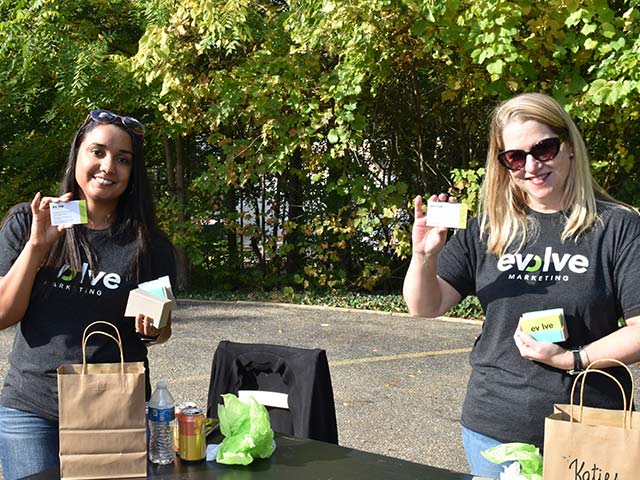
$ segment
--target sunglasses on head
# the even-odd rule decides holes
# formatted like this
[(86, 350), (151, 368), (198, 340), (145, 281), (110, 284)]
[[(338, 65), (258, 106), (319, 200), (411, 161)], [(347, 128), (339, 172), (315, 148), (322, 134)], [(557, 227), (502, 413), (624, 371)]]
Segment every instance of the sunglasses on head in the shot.
[(547, 162), (555, 158), (559, 152), (562, 141), (559, 137), (552, 137), (543, 140), (534, 145), (530, 151), (520, 150), (518, 149), (502, 151), (497, 156), (501, 165), (510, 170), (515, 171), (522, 169), (525, 166), (527, 157), (529, 154), (537, 160), (541, 162)]
[(92, 119), (95, 123), (104, 124), (109, 124), (120, 123), (129, 131), (135, 135), (142, 137), (144, 136), (145, 126), (139, 121), (132, 117), (118, 115), (108, 110), (99, 109), (97, 110), (92, 110), (87, 116), (83, 124), (84, 126)]

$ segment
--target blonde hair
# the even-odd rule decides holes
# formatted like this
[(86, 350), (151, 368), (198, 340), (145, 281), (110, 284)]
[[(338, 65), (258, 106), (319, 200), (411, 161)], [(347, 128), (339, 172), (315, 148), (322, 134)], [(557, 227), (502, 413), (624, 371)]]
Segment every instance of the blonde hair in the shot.
[(499, 104), (494, 111), (491, 120), (485, 178), (481, 190), (479, 209), (481, 220), (481, 236), (487, 236), (488, 251), (501, 257), (508, 247), (517, 243), (518, 250), (526, 243), (528, 222), (527, 211), (528, 200), (526, 192), (522, 190), (514, 183), (508, 170), (499, 164), (497, 155), (503, 148), (502, 134), (505, 126), (514, 119), (521, 121), (533, 120), (546, 125), (564, 141), (570, 145), (573, 153), (568, 176), (562, 198), (562, 203), (567, 219), (566, 224), (561, 236), (562, 241), (572, 237), (577, 238), (594, 224), (598, 219), (596, 200), (603, 200), (618, 203), (603, 190), (592, 177), (587, 150), (583, 139), (574, 123), (559, 103), (547, 95), (536, 93), (525, 93)]

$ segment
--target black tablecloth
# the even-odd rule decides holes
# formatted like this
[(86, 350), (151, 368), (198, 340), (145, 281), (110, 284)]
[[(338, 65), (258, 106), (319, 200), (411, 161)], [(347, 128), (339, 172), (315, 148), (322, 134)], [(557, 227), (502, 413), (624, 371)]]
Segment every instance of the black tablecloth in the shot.
[[(162, 466), (148, 463), (148, 478), (161, 479), (203, 480), (207, 479), (226, 480), (355, 480), (409, 480), (413, 479), (428, 480), (472, 480), (472, 476), (393, 458), (312, 440), (276, 435), (276, 449), (271, 458), (256, 460), (247, 466), (232, 466), (220, 464), (214, 461), (186, 462), (176, 459), (173, 464)], [(59, 480), (59, 469), (56, 468), (26, 478), (37, 480)]]

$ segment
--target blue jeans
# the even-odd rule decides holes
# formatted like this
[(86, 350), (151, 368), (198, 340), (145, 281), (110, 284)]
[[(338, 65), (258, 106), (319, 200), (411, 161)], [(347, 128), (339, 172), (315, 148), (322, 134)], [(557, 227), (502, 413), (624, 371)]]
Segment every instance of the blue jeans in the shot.
[(58, 424), (44, 419), (31, 413), (0, 406), (0, 455), (3, 471), (4, 480), (15, 480), (41, 471), (51, 467), (59, 465), (59, 443)]
[(466, 455), (472, 474), (476, 476), (494, 479), (498, 479), (504, 468), (513, 462), (507, 462), (500, 464), (493, 463), (483, 457), (480, 452), (498, 445), (502, 444), (502, 442), (468, 429), (462, 426), (462, 435), (463, 443)]

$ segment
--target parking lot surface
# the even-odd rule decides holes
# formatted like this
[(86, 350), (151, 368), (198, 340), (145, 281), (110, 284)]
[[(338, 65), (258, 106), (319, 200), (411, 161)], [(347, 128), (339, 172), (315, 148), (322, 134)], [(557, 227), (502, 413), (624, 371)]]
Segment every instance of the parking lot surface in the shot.
[[(193, 401), (205, 408), (213, 353), (220, 340), (253, 343), (268, 343), (326, 350), (331, 372), (338, 425), (339, 441), (341, 445), (458, 471), (468, 471), (461, 444), (459, 419), (469, 368), (467, 358), (475, 337), (480, 333), (480, 323), (450, 319), (422, 319), (403, 314), (394, 314), (357, 310), (249, 302), (219, 302), (179, 301), (178, 309), (174, 314), (172, 338), (165, 344), (149, 348), (151, 381), (166, 380), (176, 401)], [(8, 356), (16, 327), (0, 331), (0, 380), (5, 377)]]

